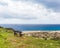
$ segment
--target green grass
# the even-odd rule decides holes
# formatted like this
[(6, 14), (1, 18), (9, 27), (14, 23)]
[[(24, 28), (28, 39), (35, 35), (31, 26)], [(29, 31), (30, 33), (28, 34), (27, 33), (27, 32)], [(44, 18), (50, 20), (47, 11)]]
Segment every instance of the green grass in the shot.
[(32, 37), (22, 36), (24, 37), (17, 37), (13, 35), (13, 32), (9, 31), (10, 32), (7, 31), (6, 33), (5, 29), (0, 29), (0, 48), (60, 48), (60, 40), (45, 40)]

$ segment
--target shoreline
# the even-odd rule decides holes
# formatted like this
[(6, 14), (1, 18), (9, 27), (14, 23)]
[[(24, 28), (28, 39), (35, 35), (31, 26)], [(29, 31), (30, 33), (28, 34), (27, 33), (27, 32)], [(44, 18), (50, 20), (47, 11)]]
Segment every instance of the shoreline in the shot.
[(60, 33), (60, 30), (52, 31), (48, 31), (44, 30), (46, 31), (42, 31), (38, 30), (40, 31), (22, 31), (22, 33), (33, 33), (44, 32), (53, 33), (57, 32)]
[[(52, 32), (56, 32), (60, 33), (60, 30), (27, 30), (23, 31), (25, 30), (19, 30), (23, 32), (21, 33), (30, 33), (41, 32), (49, 32), (47, 33)], [(8, 30), (17, 31), (19, 31), (12, 28), (7, 28), (0, 26), (0, 28), (4, 28)]]

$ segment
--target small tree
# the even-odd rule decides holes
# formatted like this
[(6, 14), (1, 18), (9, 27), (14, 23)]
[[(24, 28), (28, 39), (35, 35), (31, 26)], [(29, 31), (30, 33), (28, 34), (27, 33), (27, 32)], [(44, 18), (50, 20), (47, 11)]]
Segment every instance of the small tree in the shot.
[(20, 38), (22, 35), (22, 31), (20, 31), (19, 34)]

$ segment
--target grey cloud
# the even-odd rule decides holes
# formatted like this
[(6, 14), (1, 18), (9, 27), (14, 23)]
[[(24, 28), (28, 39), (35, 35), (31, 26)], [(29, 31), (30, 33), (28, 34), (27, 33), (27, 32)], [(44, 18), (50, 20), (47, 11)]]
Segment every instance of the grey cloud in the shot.
[(31, 2), (40, 4), (40, 3), (44, 5), (48, 8), (50, 8), (57, 12), (60, 12), (60, 0), (12, 0), (15, 1), (20, 1), (27, 2)]
[(0, 2), (0, 5), (4, 6), (8, 6), (8, 3), (2, 2)]
[[(8, 19), (10, 18), (13, 19), (13, 18), (25, 20), (29, 20), (38, 19), (35, 17), (31, 17), (28, 15), (16, 14), (10, 14), (6, 13), (8, 14), (4, 13), (2, 14), (0, 14), (1, 16), (0, 17)], [(26, 18), (26, 16), (27, 16), (27, 17)]]
[(43, 1), (39, 0), (36, 2), (39, 3), (43, 4), (48, 8), (50, 8), (54, 10), (55, 11), (60, 12), (60, 0), (41, 0)]

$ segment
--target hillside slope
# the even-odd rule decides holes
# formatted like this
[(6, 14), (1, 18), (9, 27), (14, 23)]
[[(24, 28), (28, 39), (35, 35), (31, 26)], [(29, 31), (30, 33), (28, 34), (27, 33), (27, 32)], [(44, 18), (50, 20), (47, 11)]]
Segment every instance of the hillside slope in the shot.
[(37, 38), (24, 36), (22, 37), (18, 37), (13, 35), (13, 31), (12, 30), (8, 31), (4, 28), (0, 28), (0, 48), (60, 48), (60, 40), (45, 40)]

